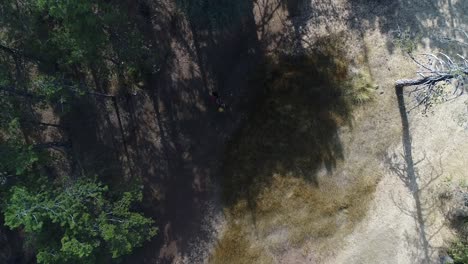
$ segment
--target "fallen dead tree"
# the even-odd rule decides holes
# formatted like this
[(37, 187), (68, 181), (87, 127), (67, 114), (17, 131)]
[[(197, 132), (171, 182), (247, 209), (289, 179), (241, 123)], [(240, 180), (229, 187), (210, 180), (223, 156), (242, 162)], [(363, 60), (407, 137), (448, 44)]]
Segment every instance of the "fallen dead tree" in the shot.
[(423, 54), (426, 59), (425, 63), (410, 54), (410, 56), (416, 64), (423, 68), (416, 73), (421, 77), (413, 79), (403, 79), (396, 81), (395, 86), (400, 87), (420, 85), (424, 85), (430, 88), (443, 81), (457, 81), (456, 88), (459, 88), (465, 84), (465, 81), (468, 76), (468, 61), (464, 56), (457, 54), (460, 59), (458, 61), (441, 52), (437, 54)]
[(416, 107), (420, 106), (424, 106), (424, 112), (428, 109), (435, 103), (440, 102), (444, 102), (457, 97), (461, 95), (468, 90), (467, 82), (468, 78), (468, 60), (458, 53), (459, 60), (456, 61), (443, 53), (439, 53), (437, 54), (423, 54), (424, 61), (419, 60), (410, 55), (413, 60), (422, 68), (416, 73), (421, 77), (412, 79), (400, 79), (395, 82), (395, 86), (397, 90), (403, 90), (404, 87), (415, 86), (417, 87), (410, 91), (410, 92), (415, 94), (416, 103), (417, 103)]
[[(467, 51), (463, 48), (468, 47), (468, 43), (460, 40), (456, 40), (448, 38), (444, 38), (445, 41), (455, 43), (460, 46), (463, 52), (452, 56), (442, 52), (432, 53), (427, 53), (416, 55), (409, 51), (408, 54), (413, 61), (419, 66), (419, 70), (415, 73), (420, 77), (412, 79), (400, 79), (395, 82), (395, 87), (401, 89), (410, 86), (418, 86), (411, 92), (418, 92), (416, 96), (419, 105), (425, 105), (426, 107), (436, 98), (446, 100), (448, 95), (458, 96), (467, 91), (468, 73), (468, 60), (466, 55)], [(468, 34), (464, 31), (459, 30), (462, 36), (468, 40)], [(449, 85), (450, 92), (446, 91)]]

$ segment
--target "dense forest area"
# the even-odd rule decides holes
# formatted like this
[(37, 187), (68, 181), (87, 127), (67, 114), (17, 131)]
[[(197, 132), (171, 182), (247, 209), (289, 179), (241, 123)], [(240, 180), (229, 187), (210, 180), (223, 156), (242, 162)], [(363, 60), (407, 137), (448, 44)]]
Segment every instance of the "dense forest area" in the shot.
[[(444, 206), (459, 204), (446, 215), (459, 237), (431, 247), (428, 219), (440, 219), (424, 211), (425, 187), (440, 181), (427, 176), (426, 152), (420, 162), (413, 160), (425, 132), (409, 131), (413, 121), (425, 122), (411, 115), (414, 108), (423, 107), (425, 115), (442, 103), (462, 98), (467, 82), (466, 25), (467, 3), (460, 0), (452, 4), (409, 4), (404, 0), (387, 3), (381, 1), (227, 0), (120, 1), (116, 0), (0, 0), (0, 263), (348, 263), (370, 263), (357, 257), (336, 254), (344, 240), (368, 220), (367, 213), (377, 207), (396, 218), (379, 215), (392, 238), (396, 232), (401, 236), (389, 243), (418, 251), (404, 260), (430, 264), (436, 250), (455, 263), (466, 263), (468, 255), (466, 232), (466, 186), (444, 183), (443, 194), (437, 194)], [(440, 27), (440, 19), (451, 25), (436, 41), (421, 36)], [(406, 197), (406, 202), (415, 204), (414, 212), (406, 213), (393, 196)], [(459, 162), (450, 173), (462, 178), (465, 172), (457, 172), (467, 156), (463, 152), (458, 159), (445, 157)], [(463, 143), (464, 130), (449, 126), (454, 137)], [(361, 243), (363, 248), (381, 247), (372, 240)], [(454, 98), (446, 96), (448, 86), (456, 89)], [(394, 187), (400, 193), (381, 198)], [(465, 125), (462, 111), (456, 122)], [(402, 227), (392, 227), (393, 223), (402, 219)], [(408, 242), (413, 235), (419, 242)]]
[[(177, 192), (186, 192), (191, 182), (183, 179), (157, 180), (164, 177), (164, 165), (170, 171), (181, 163), (161, 165), (164, 156), (171, 162), (182, 150), (169, 150), (171, 142), (178, 131), (164, 131), (165, 122), (170, 130), (181, 125), (175, 120), (162, 120), (160, 104), (173, 103), (165, 102), (174, 93), (166, 83), (172, 71), (170, 61), (175, 51), (170, 42), (170, 38), (192, 31), (198, 60), (203, 66), (205, 57), (226, 52), (206, 53), (200, 42), (205, 42), (212, 46), (221, 38), (228, 27), (242, 33), (246, 21), (239, 15), (250, 7), (229, 2), (176, 1), (172, 3), (159, 3), (148, 1), (95, 1), (3, 0), (0, 5), (0, 61), (1, 125), (0, 150), (1, 242), (0, 263), (103, 263), (132, 253), (135, 248), (152, 239), (159, 243), (158, 217), (171, 217), (172, 213), (164, 210), (186, 210), (173, 208), (194, 198), (189, 193), (179, 198)], [(154, 149), (145, 149), (151, 136), (142, 136), (142, 143), (134, 131), (152, 129), (147, 117), (140, 120), (138, 114), (147, 110), (148, 104), (158, 124), (166, 154), (160, 154)], [(201, 84), (186, 84), (189, 92), (200, 92), (203, 99), (209, 96), (209, 74), (222, 75), (223, 71), (210, 72), (201, 66)], [(162, 204), (161, 191), (154, 192), (155, 188), (169, 188), (164, 194), (174, 196), (167, 205)], [(178, 217), (178, 229), (186, 224)], [(173, 171), (172, 178), (181, 171)], [(247, 51), (250, 47), (240, 47)]]
[[(155, 56), (150, 56), (150, 44), (144, 37), (136, 19), (130, 10), (137, 7), (116, 1), (6, 1), (1, 2), (0, 64), (1, 118), (1, 136), (0, 161), (1, 171), (2, 229), (2, 253), (0, 263), (23, 263), (33, 261), (35, 255), (38, 263), (99, 263), (107, 259), (122, 257), (157, 234), (154, 220), (141, 214), (142, 189), (139, 176), (121, 178), (104, 164), (99, 167), (85, 167), (81, 151), (80, 140), (90, 141), (82, 130), (93, 129), (98, 115), (95, 111), (108, 112), (104, 105), (114, 103), (115, 110), (119, 111), (117, 100), (124, 94), (133, 93), (132, 87), (143, 80), (145, 74), (150, 74), (156, 66)], [(101, 159), (112, 159), (112, 153), (106, 153)], [(87, 117), (83, 110), (89, 110)], [(11, 233), (4, 228), (16, 231)]]

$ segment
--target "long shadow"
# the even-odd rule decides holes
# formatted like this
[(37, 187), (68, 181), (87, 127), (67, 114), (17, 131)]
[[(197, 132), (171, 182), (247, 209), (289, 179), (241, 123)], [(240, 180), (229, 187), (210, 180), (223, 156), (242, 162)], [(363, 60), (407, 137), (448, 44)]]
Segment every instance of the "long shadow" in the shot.
[(402, 126), (402, 139), (405, 163), (403, 168), (399, 169), (393, 169), (394, 171), (406, 185), (410, 191), (415, 202), (416, 212), (415, 220), (417, 221), (420, 241), (423, 249), (423, 263), (429, 263), (431, 254), (430, 251), (430, 247), (427, 236), (427, 233), (420, 193), (421, 189), (418, 183), (418, 179), (412, 152), (412, 141), (410, 131), (408, 116), (406, 110), (403, 87), (396, 87), (395, 92), (398, 100), (398, 104)]
[(288, 15), (293, 27), (293, 37), (292, 41), (293, 45), (293, 49), (296, 53), (300, 54), (304, 52), (304, 48), (302, 44), (302, 39), (306, 29), (309, 19), (309, 15), (313, 12), (313, 8), (311, 5), (312, 1), (304, 0), (281, 0), (282, 7), (288, 11)]

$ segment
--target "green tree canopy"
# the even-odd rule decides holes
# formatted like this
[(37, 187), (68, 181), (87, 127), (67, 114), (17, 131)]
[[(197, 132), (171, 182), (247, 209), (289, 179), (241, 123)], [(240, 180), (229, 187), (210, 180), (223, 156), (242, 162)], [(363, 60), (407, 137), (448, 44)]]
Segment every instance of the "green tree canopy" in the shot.
[[(112, 190), (113, 183), (109, 181), (110, 188), (88, 176), (67, 168), (55, 168), (58, 159), (74, 164), (80, 162), (72, 151), (69, 124), (75, 120), (64, 115), (73, 105), (66, 103), (86, 93), (93, 95), (99, 94), (107, 98), (111, 81), (117, 81), (119, 87), (130, 87), (129, 81), (134, 82), (142, 78), (142, 69), (153, 69), (155, 56), (149, 56), (149, 47), (139, 31), (137, 20), (133, 17), (129, 7), (137, 7), (132, 1), (102, 0), (26, 0), (16, 1), (0, 0), (0, 208), (3, 214), (5, 225), (12, 229), (23, 230), (36, 253), (38, 263), (100, 263), (102, 259), (117, 258), (129, 253), (156, 234), (153, 220), (137, 212), (136, 205), (142, 201), (142, 192), (131, 189)], [(48, 146), (60, 143), (60, 150), (53, 152)], [(44, 112), (54, 117), (46, 120), (41, 117)], [(66, 175), (73, 175), (73, 181)]]
[(45, 187), (38, 191), (31, 191), (27, 188), (17, 186), (13, 187), (5, 209), (5, 224), (11, 228), (22, 228), (36, 242), (37, 252), (37, 262), (42, 263), (94, 263), (100, 258), (112, 257), (117, 258), (131, 252), (134, 247), (141, 246), (143, 242), (150, 239), (156, 234), (156, 230), (153, 226), (153, 220), (131, 210), (133, 203), (141, 201), (142, 197), (141, 192), (126, 192), (117, 199), (112, 199), (106, 186), (92, 180), (78, 180), (69, 186), (51, 190)]

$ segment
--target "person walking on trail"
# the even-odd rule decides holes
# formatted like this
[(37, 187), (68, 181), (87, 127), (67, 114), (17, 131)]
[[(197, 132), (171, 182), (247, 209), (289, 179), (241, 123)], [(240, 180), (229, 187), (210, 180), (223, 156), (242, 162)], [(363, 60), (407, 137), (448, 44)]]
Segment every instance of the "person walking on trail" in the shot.
[(211, 96), (212, 100), (216, 103), (218, 112), (224, 112), (226, 107), (226, 105), (219, 96), (218, 92), (217, 91), (213, 91), (212, 93), (211, 91)]

